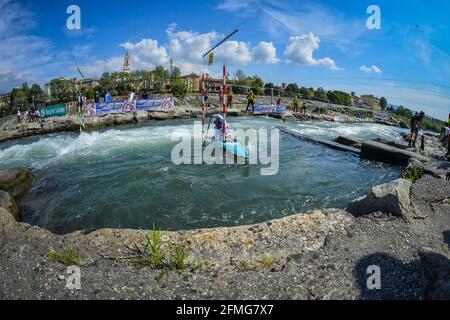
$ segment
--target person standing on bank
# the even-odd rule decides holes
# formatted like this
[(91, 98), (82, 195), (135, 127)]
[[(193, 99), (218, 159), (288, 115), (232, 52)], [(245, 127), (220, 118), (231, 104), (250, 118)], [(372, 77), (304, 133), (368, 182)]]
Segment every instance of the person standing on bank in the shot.
[(422, 110), (418, 115), (417, 113), (412, 117), (411, 122), (411, 137), (409, 145), (410, 149), (411, 147), (416, 148), (416, 145), (418, 138), (420, 127), (421, 122), (423, 121), (425, 114)]

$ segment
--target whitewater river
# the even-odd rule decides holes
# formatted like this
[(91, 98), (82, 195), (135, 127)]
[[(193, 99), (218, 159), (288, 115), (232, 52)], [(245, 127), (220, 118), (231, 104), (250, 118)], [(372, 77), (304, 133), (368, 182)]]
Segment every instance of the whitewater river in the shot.
[[(278, 174), (271, 176), (260, 176), (261, 166), (174, 165), (171, 159), (171, 150), (178, 143), (171, 141), (171, 134), (177, 129), (185, 129), (193, 132), (193, 119), (116, 128), (98, 132), (78, 134), (70, 133), (56, 134), (0, 144), (0, 169), (22, 166), (32, 168), (38, 178), (29, 193), (19, 200), (24, 220), (57, 233), (65, 233), (83, 229), (94, 229), (106, 227), (148, 229), (154, 225), (165, 230), (175, 230), (205, 227), (230, 226), (260, 222), (318, 208), (331, 207), (343, 208), (352, 200), (368, 192), (372, 186), (396, 179), (400, 173), (400, 168), (360, 160), (358, 156), (301, 141), (288, 135), (281, 134), (280, 151), (280, 168)], [(400, 129), (378, 125), (349, 125), (330, 123), (284, 123), (271, 119), (254, 119), (230, 118), (232, 128), (268, 128), (284, 125), (301, 133), (316, 137), (331, 139), (341, 135), (368, 138), (400, 139)]]

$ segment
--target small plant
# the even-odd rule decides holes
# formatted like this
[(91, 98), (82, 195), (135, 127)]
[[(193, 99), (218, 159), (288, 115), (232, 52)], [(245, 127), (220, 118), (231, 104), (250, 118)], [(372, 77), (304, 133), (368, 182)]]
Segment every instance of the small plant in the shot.
[(424, 168), (419, 166), (410, 166), (412, 167), (408, 167), (404, 172), (403, 171), (402, 178), (409, 180), (410, 180), (414, 183), (421, 179), (423, 177), (424, 173)]
[(179, 245), (175, 245), (173, 249), (173, 255), (171, 259), (171, 263), (174, 268), (174, 269), (182, 271), (185, 270), (186, 266), (187, 266), (186, 261), (189, 255), (184, 249), (183, 247)]
[(72, 266), (74, 265), (78, 266), (80, 265), (78, 255), (74, 248), (70, 245), (69, 245), (64, 248), (63, 253), (58, 253), (60, 252), (53, 251), (48, 254), (48, 258), (51, 260), (55, 261), (68, 266)]
[(154, 225), (150, 236), (146, 236), (146, 242), (144, 252), (140, 252), (139, 261), (142, 265), (147, 266), (152, 266), (157, 268), (161, 267), (166, 254), (162, 247), (163, 247), (162, 232), (156, 229)]
[(260, 265), (265, 268), (269, 268), (273, 267), (276, 263), (276, 259), (270, 256), (263, 256), (259, 262)]

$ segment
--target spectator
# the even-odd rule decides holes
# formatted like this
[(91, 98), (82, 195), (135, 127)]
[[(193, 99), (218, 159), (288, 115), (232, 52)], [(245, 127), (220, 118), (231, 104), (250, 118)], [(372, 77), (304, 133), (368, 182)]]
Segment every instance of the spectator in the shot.
[(219, 94), (219, 98), (220, 106), (223, 106), (224, 104), (224, 92), (222, 88), (221, 87)]
[(231, 88), (230, 89), (228, 96), (227, 106), (230, 108), (232, 108), (233, 101), (234, 97), (234, 94)]
[(422, 110), (418, 115), (417, 113), (412, 117), (411, 122), (411, 137), (409, 145), (410, 149), (411, 147), (416, 148), (416, 145), (418, 138), (420, 127), (421, 122), (422, 122), (425, 116), (425, 114)]
[(100, 95), (98, 91), (96, 91), (95, 94), (94, 98), (95, 104), (99, 104), (100, 102)]
[(18, 109), (17, 114), (17, 123), (20, 124), (21, 118), (21, 113), (20, 109)]
[(254, 109), (255, 105), (256, 97), (252, 90), (249, 90), (249, 92), (247, 98), (247, 107), (245, 112), (247, 113), (251, 105), (252, 109), (252, 113), (254, 113)]

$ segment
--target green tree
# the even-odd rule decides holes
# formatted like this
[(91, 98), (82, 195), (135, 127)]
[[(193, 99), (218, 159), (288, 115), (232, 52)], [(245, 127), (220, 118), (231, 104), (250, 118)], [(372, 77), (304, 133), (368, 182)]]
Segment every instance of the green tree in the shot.
[(27, 110), (29, 106), (28, 101), (27, 95), (25, 93), (22, 89), (19, 89), (15, 94), (14, 98), (13, 99), (13, 103), (14, 107), (19, 108), (23, 110)]
[(50, 88), (52, 101), (60, 103), (63, 103), (71, 101), (75, 99), (75, 85), (74, 81), (66, 79), (53, 79), (50, 83)]
[(239, 84), (243, 84), (241, 83), (244, 82), (247, 77), (244, 72), (240, 69), (238, 69), (234, 74), (233, 76), (234, 80), (238, 82)]
[(328, 100), (327, 93), (322, 87), (320, 87), (315, 91), (314, 98), (317, 100), (322, 101), (326, 101)]
[(172, 76), (171, 74), (172, 79), (177, 79), (181, 77), (181, 71), (178, 67), (174, 67), (172, 70)]
[(300, 90), (297, 84), (295, 83), (291, 83), (290, 85), (289, 83), (286, 89), (286, 92), (289, 93), (299, 93)]
[(188, 92), (188, 88), (186, 84), (185, 83), (180, 81), (176, 81), (176, 82), (172, 87), (171, 92), (175, 98), (180, 99), (181, 99), (185, 98)]

